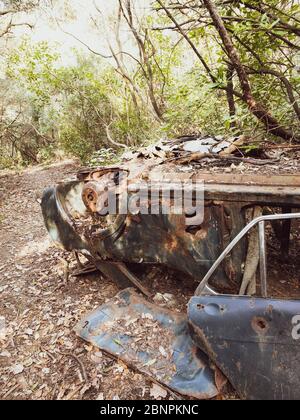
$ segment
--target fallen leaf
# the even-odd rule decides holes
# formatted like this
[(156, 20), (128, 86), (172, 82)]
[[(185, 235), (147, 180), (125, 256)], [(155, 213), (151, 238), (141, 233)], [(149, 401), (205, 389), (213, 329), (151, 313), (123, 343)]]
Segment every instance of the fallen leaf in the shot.
[(153, 315), (148, 313), (143, 313), (142, 315), (142, 319), (145, 319), (154, 320)]
[(165, 398), (167, 397), (168, 393), (167, 391), (158, 385), (154, 383), (150, 391), (150, 396), (154, 398), (154, 399)]
[(154, 360), (151, 360), (144, 365), (145, 366), (149, 366), (149, 367), (154, 365), (157, 361), (157, 359), (152, 359)]
[(22, 364), (18, 364), (16, 365), (11, 368), (11, 372), (16, 375), (21, 374), (24, 370), (24, 366)]
[(6, 357), (7, 358), (11, 357), (11, 353), (8, 352), (8, 351), (4, 351), (0, 353), (0, 357)]
[(160, 345), (159, 350), (163, 357), (168, 357), (168, 355), (165, 349), (163, 349), (165, 348), (161, 346)]

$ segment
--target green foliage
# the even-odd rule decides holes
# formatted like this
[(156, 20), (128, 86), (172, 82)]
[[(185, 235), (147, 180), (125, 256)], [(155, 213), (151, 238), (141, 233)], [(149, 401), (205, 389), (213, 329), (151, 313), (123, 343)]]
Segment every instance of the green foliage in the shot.
[(55, 65), (60, 58), (59, 54), (55, 53), (53, 49), (51, 49), (47, 42), (43, 42), (33, 45), (28, 39), (24, 39), (17, 50), (13, 51), (9, 57), (7, 69), (7, 76), (20, 82), (22, 87), (26, 89), (28, 93), (32, 95), (32, 99), (37, 102), (41, 107), (49, 102), (55, 88), (58, 89), (60, 84), (56, 83), (57, 80)]
[(116, 152), (116, 151), (111, 148), (107, 148), (109, 149), (102, 149), (97, 151), (93, 153), (88, 163), (92, 167), (97, 167), (111, 165), (117, 163), (119, 155)]
[(3, 156), (1, 152), (0, 157), (0, 170), (7, 168), (11, 168), (15, 166), (16, 164), (16, 162), (12, 159), (7, 156)]
[(85, 130), (80, 127), (72, 127), (64, 126), (61, 130), (61, 137), (60, 141), (61, 145), (65, 151), (70, 153), (71, 155), (79, 157), (84, 163), (88, 157), (93, 153), (94, 149), (90, 143), (90, 142), (85, 139), (82, 135)]
[(179, 136), (185, 134), (223, 134), (229, 131), (230, 127), (227, 125), (230, 121), (230, 117), (227, 110), (226, 95), (219, 92), (214, 84), (210, 83), (208, 78), (203, 75), (198, 65), (192, 71), (187, 73), (184, 77), (175, 84), (168, 100), (167, 122), (164, 128), (167, 135), (172, 136)]
[[(177, 31), (157, 30), (157, 27), (174, 26), (164, 12), (150, 12), (141, 20), (133, 18), (143, 43), (142, 51), (137, 48), (135, 59), (132, 52), (117, 55), (119, 62), (118, 66), (93, 54), (83, 54), (74, 50), (75, 64), (66, 66), (56, 47), (45, 42), (34, 43), (27, 37), (7, 56), (7, 84), (1, 87), (3, 94), (3, 108), (0, 167), (48, 161), (58, 156), (60, 150), (69, 155), (78, 157), (85, 163), (96, 165), (114, 162), (124, 147), (134, 148), (153, 141), (162, 136), (170, 137), (196, 133), (233, 135), (242, 133), (266, 136), (265, 129), (250, 112), (243, 100), (241, 86), (235, 70), (231, 82), (236, 94), (234, 100), (235, 114), (230, 110), (226, 90), (229, 86), (228, 73), (231, 65), (205, 7), (186, 7), (184, 16), (175, 8), (171, 9), (177, 21), (184, 24), (185, 31), (209, 67), (210, 75), (186, 41)], [(270, 0), (263, 2), (256, 0), (246, 0), (239, 2), (219, 2), (217, 6), (249, 77), (254, 97), (263, 104), (275, 118), (296, 135), (300, 133), (299, 119), (296, 115), (295, 104), (300, 101), (300, 72), (294, 67), (300, 65), (299, 26), (300, 7), (298, 2), (287, 0)], [(294, 101), (289, 93), (284, 78), (291, 87)], [(25, 2), (13, 2), (20, 8)], [(171, 4), (171, 0), (164, 0), (166, 5)], [(137, 41), (132, 33), (132, 42)]]

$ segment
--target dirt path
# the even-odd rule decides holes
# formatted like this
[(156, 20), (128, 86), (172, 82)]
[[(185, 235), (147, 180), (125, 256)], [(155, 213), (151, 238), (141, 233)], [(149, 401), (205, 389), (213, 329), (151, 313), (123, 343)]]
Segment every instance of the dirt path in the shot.
[(75, 263), (70, 256), (53, 248), (44, 227), (38, 199), (45, 187), (55, 184), (65, 176), (71, 176), (76, 168), (74, 163), (66, 162), (59, 165), (28, 170), (20, 174), (0, 174), (0, 354), (0, 399), (128, 399), (148, 397), (151, 384), (146, 382), (143, 377), (129, 370), (123, 365), (111, 360), (76, 338), (72, 329), (83, 314), (96, 308), (118, 292), (113, 283), (96, 275), (79, 279), (71, 278), (66, 285), (64, 278), (64, 269), (67, 259), (71, 265)]

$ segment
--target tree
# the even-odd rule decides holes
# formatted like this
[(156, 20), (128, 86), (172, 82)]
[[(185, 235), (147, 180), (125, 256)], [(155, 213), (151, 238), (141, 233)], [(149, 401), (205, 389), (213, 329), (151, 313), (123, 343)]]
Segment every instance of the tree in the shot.
[(43, 42), (35, 45), (25, 41), (10, 56), (8, 68), (8, 74), (12, 82), (17, 81), (19, 86), (27, 97), (27, 102), (34, 106), (35, 112), (30, 118), (31, 124), (39, 134), (43, 137), (39, 149), (33, 141), (32, 146), (37, 159), (37, 154), (56, 147), (81, 158), (85, 162), (95, 152), (103, 148), (113, 150), (115, 155), (130, 146), (135, 146), (146, 140), (151, 126), (153, 130), (153, 119), (145, 111), (141, 116), (137, 113), (131, 97), (128, 93), (127, 86), (111, 66), (100, 57), (88, 56), (77, 53), (77, 62), (71, 66), (58, 65), (60, 57), (48, 44)]
[[(176, 57), (176, 49), (172, 45), (168, 36), (156, 34), (152, 29), (153, 17), (150, 15), (146, 17), (138, 14), (135, 8), (135, 2), (131, 0), (118, 0), (115, 23), (109, 31), (110, 37), (107, 37), (107, 43), (112, 56), (107, 58), (113, 58), (116, 65), (116, 71), (120, 74), (127, 85), (131, 93), (137, 109), (141, 103), (143, 111), (147, 107), (154, 117), (159, 123), (163, 123), (166, 103), (166, 89), (171, 82), (172, 74), (172, 66), (178, 59), (178, 54)], [(132, 48), (128, 52), (120, 33), (124, 29), (130, 32), (132, 42), (137, 54), (132, 53)], [(93, 21), (96, 27), (103, 33), (103, 13), (96, 4), (96, 9), (102, 20), (100, 25), (95, 18)], [(112, 36), (113, 34), (116, 42), (113, 42)], [(128, 70), (134, 67), (134, 71)]]
[(13, 34), (13, 29), (19, 26), (27, 26), (32, 29), (32, 23), (20, 20), (23, 16), (23, 14), (31, 11), (38, 7), (40, 3), (40, 0), (6, 0), (3, 5), (2, 9), (0, 9), (0, 26), (1, 30), (0, 34), (0, 38)]
[[(30, 124), (26, 124), (28, 116), (27, 109), (27, 99), (20, 97), (20, 93), (10, 85), (8, 80), (3, 80), (0, 87), (2, 100), (1, 101), (0, 141), (1, 146), (0, 155), (0, 166), (7, 165), (10, 161), (15, 162), (18, 152), (24, 161), (29, 162), (33, 161), (37, 162), (35, 153), (30, 145), (32, 138), (37, 138), (37, 130)], [(2, 5), (0, 12), (0, 45), (7, 50), (6, 39), (14, 36), (14, 28), (22, 26), (26, 26), (32, 29), (33, 25), (25, 18), (25, 14), (31, 12), (40, 5), (40, 0), (33, 1), (27, 0), (6, 0)]]
[[(162, 10), (174, 25), (171, 29), (180, 33), (193, 49), (211, 80), (218, 89), (226, 90), (231, 116), (235, 112), (234, 97), (245, 102), (253, 115), (263, 122), (269, 134), (273, 134), (287, 140), (299, 141), (299, 128), (292, 129), (286, 128), (280, 119), (273, 115), (261, 98), (255, 98), (256, 89), (255, 85), (265, 76), (271, 76), (277, 79), (276, 93), (275, 97), (281, 96), (281, 89), (285, 88), (285, 101), (290, 115), (291, 109), (299, 120), (298, 90), (299, 80), (295, 80), (293, 58), (298, 51), (297, 40), (299, 36), (299, 21), (295, 13), (299, 10), (299, 6), (293, 2), (273, 1), (267, 4), (255, 0), (243, 1), (229, 1), (218, 3), (218, 8), (212, 0), (203, 0), (200, 4), (196, 2), (165, 2), (161, 0), (157, 0), (158, 11)], [(212, 41), (216, 35), (210, 30), (214, 27), (218, 35), (215, 45), (212, 49), (219, 50), (219, 54), (222, 58), (222, 64), (227, 70), (227, 83), (219, 82), (219, 76), (206, 61), (190, 34), (198, 30), (203, 37), (208, 36)], [(240, 89), (233, 88), (233, 79), (238, 81)], [(288, 126), (291, 122), (286, 118)], [(237, 75), (235, 79), (233, 73)]]

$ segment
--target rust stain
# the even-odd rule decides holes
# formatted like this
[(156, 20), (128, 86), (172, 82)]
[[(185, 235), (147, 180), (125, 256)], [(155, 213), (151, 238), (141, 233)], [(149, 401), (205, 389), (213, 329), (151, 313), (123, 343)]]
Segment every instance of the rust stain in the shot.
[(270, 326), (267, 320), (261, 317), (254, 317), (251, 324), (253, 329), (257, 334), (261, 336), (265, 336), (267, 333), (270, 327)]
[(203, 229), (201, 227), (197, 233), (196, 232), (195, 238), (198, 240), (205, 240), (207, 238), (208, 234), (208, 230), (207, 229)]
[(167, 240), (165, 244), (165, 248), (170, 252), (174, 252), (179, 246), (179, 241), (177, 237), (173, 235), (172, 236), (168, 235)]

